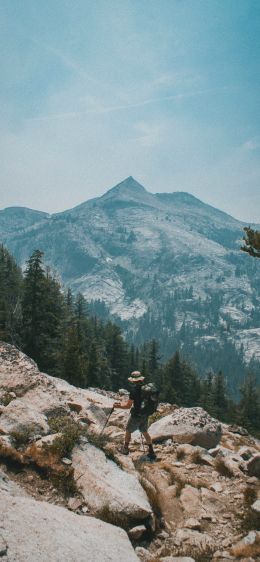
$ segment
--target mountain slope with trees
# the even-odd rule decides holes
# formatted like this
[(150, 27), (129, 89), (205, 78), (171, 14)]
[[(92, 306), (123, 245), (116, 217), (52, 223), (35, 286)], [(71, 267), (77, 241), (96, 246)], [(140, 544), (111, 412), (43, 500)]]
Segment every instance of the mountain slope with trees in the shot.
[(260, 262), (240, 250), (245, 224), (183, 192), (151, 194), (130, 176), (101, 197), (90, 200), (70, 210), (53, 215), (35, 215), (32, 225), (32, 212), (28, 209), (28, 225), (14, 227), (18, 210), (7, 209), (0, 212), (0, 230), (3, 242), (23, 268), (36, 247), (44, 253), (46, 263), (65, 287), (70, 288), (74, 296), (79, 292), (86, 298), (92, 313), (106, 321), (110, 320), (119, 326), (128, 342), (138, 346), (154, 339), (159, 341), (161, 354), (166, 361), (178, 350), (193, 363), (200, 374), (221, 370), (226, 373), (230, 390), (236, 396), (247, 369), (254, 370), (260, 379), (260, 294)]
[(202, 406), (211, 414), (222, 420), (240, 423), (254, 432), (260, 431), (260, 411), (258, 390), (255, 376), (249, 372), (245, 373), (239, 384), (241, 392), (239, 405), (231, 400), (225, 372), (219, 370), (208, 373), (206, 377), (201, 377), (190, 361), (177, 350), (168, 361), (161, 362), (159, 342), (154, 338), (139, 346), (130, 345), (124, 338), (120, 328), (109, 320), (105, 322), (90, 313), (86, 300), (80, 293), (73, 297), (70, 288), (66, 293), (44, 264), (42, 251), (35, 250), (29, 259), (23, 275), (8, 251), (1, 245), (0, 250), (0, 290), (1, 300), (0, 329), (1, 339), (17, 346), (35, 360), (42, 371), (65, 380), (81, 388), (97, 387), (114, 391), (126, 386), (129, 373), (133, 370), (140, 369), (148, 381), (155, 383), (160, 391), (161, 399), (167, 402), (184, 406)]

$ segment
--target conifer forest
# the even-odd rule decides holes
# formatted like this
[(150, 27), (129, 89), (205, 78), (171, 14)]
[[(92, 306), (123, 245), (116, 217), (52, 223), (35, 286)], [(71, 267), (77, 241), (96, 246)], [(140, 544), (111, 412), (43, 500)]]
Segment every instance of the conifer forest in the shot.
[(243, 366), (243, 377), (239, 376), (239, 398), (235, 401), (230, 395), (228, 381), (224, 369), (200, 373), (191, 361), (176, 347), (169, 359), (163, 359), (156, 339), (152, 339), (138, 345), (126, 341), (121, 328), (108, 319), (103, 318), (94, 313), (91, 304), (87, 302), (82, 294), (73, 295), (70, 289), (65, 290), (44, 264), (44, 254), (39, 250), (35, 250), (27, 262), (26, 268), (23, 273), (12, 256), (2, 244), (0, 250), (0, 339), (14, 345), (35, 360), (40, 370), (53, 376), (61, 378), (76, 386), (83, 388), (96, 387), (116, 392), (121, 388), (127, 388), (127, 378), (130, 372), (137, 369), (141, 371), (147, 381), (155, 383), (160, 392), (160, 400), (181, 406), (201, 406), (212, 415), (222, 421), (241, 425), (257, 436), (260, 436), (260, 408), (258, 388), (254, 371)]

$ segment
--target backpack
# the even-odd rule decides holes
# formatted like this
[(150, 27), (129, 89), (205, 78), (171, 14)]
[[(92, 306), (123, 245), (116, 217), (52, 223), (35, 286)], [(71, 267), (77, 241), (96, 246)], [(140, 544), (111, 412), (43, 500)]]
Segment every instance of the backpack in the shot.
[(145, 413), (146, 414), (151, 415), (157, 410), (159, 402), (159, 392), (156, 387), (153, 383), (149, 383), (147, 384), (142, 386), (141, 391), (141, 396), (142, 400), (141, 405), (141, 413)]

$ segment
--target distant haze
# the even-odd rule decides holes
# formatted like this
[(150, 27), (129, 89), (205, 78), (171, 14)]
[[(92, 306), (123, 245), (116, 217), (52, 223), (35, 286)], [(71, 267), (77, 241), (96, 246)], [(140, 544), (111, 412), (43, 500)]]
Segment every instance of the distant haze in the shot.
[(132, 175), (152, 193), (183, 191), (194, 195), (203, 201), (248, 223), (260, 222), (260, 144), (259, 121), (260, 5), (259, 0), (195, 0), (95, 0), (74, 0), (46, 0), (40, 3), (29, 0), (0, 0), (1, 30), (0, 38), (1, 80), (0, 143), (1, 155), (0, 180), (0, 207), (23, 206), (52, 213), (71, 208), (86, 200), (101, 195), (124, 178)]

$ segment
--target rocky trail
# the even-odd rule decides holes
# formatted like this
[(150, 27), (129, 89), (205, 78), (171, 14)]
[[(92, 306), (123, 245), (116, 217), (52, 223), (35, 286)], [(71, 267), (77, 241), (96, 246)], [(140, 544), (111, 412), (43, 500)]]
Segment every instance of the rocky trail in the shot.
[(62, 380), (40, 372), (34, 362), (9, 344), (0, 343), (0, 559), (6, 562), (77, 562), (120, 562), (175, 562), (226, 562), (233, 559), (248, 562), (260, 559), (260, 442), (241, 428), (221, 423), (211, 417), (202, 408), (182, 408), (162, 403), (152, 420), (149, 428), (158, 460), (152, 464), (147, 461), (139, 433), (133, 434), (130, 456), (124, 456), (119, 452), (128, 413), (123, 410), (114, 410), (106, 425), (116, 394), (97, 389), (79, 389)]

